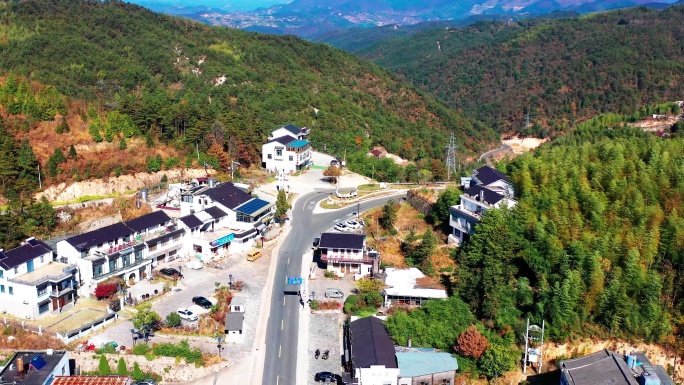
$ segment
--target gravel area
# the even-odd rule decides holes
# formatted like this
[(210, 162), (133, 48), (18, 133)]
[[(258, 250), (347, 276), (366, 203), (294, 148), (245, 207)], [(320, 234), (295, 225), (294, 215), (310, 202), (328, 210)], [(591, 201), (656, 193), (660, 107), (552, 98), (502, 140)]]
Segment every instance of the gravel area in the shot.
[[(308, 314), (309, 318), (309, 347), (308, 345), (309, 362), (307, 384), (316, 384), (314, 377), (315, 373), (323, 371), (328, 371), (334, 373), (341, 374), (343, 353), (342, 344), (342, 325), (346, 316), (341, 312), (330, 313)], [(330, 350), (329, 357), (326, 361), (321, 358), (325, 350)], [(321, 350), (321, 356), (316, 360), (314, 356), (316, 348)]]

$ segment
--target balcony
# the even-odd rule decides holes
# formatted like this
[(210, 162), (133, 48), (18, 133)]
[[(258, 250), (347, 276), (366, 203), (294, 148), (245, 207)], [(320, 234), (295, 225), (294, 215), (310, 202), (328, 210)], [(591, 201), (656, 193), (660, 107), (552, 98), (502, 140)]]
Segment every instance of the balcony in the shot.
[(58, 290), (53, 290), (50, 292), (50, 296), (53, 297), (60, 297), (76, 289), (76, 287), (69, 287)]
[(451, 222), (451, 226), (456, 229), (462, 232), (463, 233), (471, 235), (473, 234), (473, 230), (472, 226), (468, 225), (467, 226), (463, 226), (458, 222)]
[(78, 267), (74, 264), (67, 265), (60, 263), (54, 262), (39, 268), (30, 273), (28, 273), (19, 277), (8, 279), (8, 281), (31, 286), (36, 286), (48, 281), (58, 283), (73, 276)]
[(458, 215), (464, 216), (464, 217), (473, 219), (477, 221), (481, 221), (481, 215), (483, 214), (485, 210), (484, 210), (480, 207), (478, 207), (477, 211), (474, 212), (466, 209), (462, 205), (458, 205), (456, 206), (452, 206), (453, 211)]
[(370, 264), (374, 262), (375, 258), (368, 257), (367, 255), (360, 255), (341, 253), (329, 253), (327, 254), (321, 254), (321, 261), (328, 263), (341, 263), (339, 262), (348, 263), (363, 263)]
[(144, 243), (140, 240), (135, 239), (130, 241), (124, 242), (117, 245), (104, 245), (103, 247), (91, 249), (89, 256), (91, 259), (95, 258), (99, 258), (107, 256), (111, 257), (117, 255), (117, 254), (122, 255), (131, 252), (134, 247)]
[(97, 276), (93, 276), (93, 280), (101, 281), (101, 280), (123, 272), (127, 272), (136, 267), (142, 265), (151, 263), (152, 261), (148, 259), (141, 259), (135, 261), (131, 264), (118, 268), (114, 270)]

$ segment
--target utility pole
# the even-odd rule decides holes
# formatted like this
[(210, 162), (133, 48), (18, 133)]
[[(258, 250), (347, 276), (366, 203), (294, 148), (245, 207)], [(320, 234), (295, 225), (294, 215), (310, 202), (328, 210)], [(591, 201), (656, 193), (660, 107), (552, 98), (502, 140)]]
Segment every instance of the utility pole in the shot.
[(231, 161), (231, 182), (233, 181), (234, 177), (234, 168), (235, 164), (240, 165), (242, 165), (239, 162), (235, 161)]
[(199, 153), (198, 146), (198, 142), (196, 138), (196, 149), (198, 162), (200, 158)]
[[(456, 175), (457, 171), (457, 160), (456, 153), (457, 147), (455, 143), (455, 136), (453, 132), (451, 132), (450, 137), (450, 141), (446, 151), (446, 153), (447, 182), (451, 180), (451, 176), (452, 170)], [(460, 161), (458, 167), (460, 169)]]
[[(542, 364), (544, 329), (545, 323), (543, 319), (542, 323), (542, 327), (535, 325), (530, 325), (529, 319), (528, 317), (525, 336), (525, 346), (523, 366), (523, 374), (525, 374), (528, 360), (533, 359), (538, 363), (538, 374), (541, 374)], [(532, 347), (531, 345), (533, 341), (540, 341), (539, 347)], [(532, 332), (533, 336), (530, 336), (530, 332)], [(538, 337), (540, 333), (542, 337)]]
[(38, 162), (38, 174), (39, 184), (39, 188), (42, 189), (42, 182), (40, 169), (40, 165)]

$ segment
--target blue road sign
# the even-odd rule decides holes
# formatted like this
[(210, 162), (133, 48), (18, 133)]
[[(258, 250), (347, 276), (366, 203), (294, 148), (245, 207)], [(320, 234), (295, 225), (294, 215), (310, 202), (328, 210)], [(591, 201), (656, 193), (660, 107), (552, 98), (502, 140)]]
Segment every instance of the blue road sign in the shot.
[(290, 285), (300, 285), (304, 282), (303, 281), (302, 277), (289, 277), (288, 275), (287, 280), (287, 284)]

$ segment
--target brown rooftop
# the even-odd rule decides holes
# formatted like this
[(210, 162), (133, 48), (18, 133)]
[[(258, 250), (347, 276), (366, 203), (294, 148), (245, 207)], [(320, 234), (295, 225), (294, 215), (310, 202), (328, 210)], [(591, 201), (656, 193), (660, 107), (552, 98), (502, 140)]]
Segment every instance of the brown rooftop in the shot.
[(130, 385), (131, 383), (130, 377), (126, 376), (56, 376), (51, 385)]

